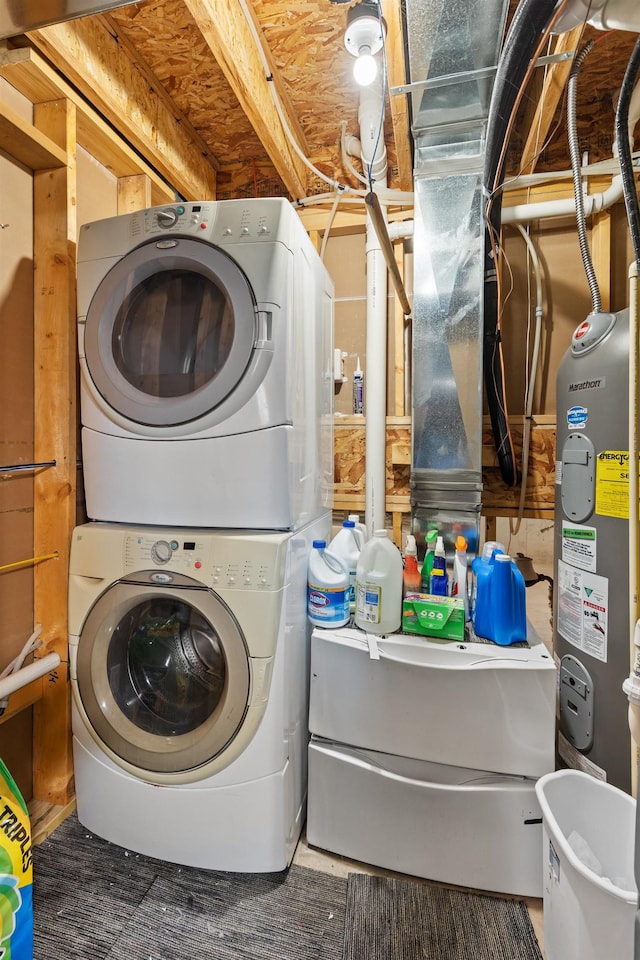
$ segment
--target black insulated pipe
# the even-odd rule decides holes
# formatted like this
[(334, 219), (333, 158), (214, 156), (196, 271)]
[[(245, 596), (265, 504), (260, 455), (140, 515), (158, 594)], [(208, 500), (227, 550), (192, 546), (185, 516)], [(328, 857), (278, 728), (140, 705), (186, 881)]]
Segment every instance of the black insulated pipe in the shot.
[(625, 73), (616, 110), (616, 142), (621, 171), (625, 204), (636, 263), (640, 274), (640, 206), (638, 200), (630, 143), (629, 116), (630, 101), (640, 68), (640, 37), (634, 48)]
[(521, 0), (514, 15), (501, 55), (493, 88), (488, 120), (483, 185), (487, 200), (485, 240), (484, 321), (483, 365), (486, 394), (501, 475), (507, 486), (517, 485), (519, 479), (512, 439), (509, 428), (503, 370), (502, 348), (500, 339), (497, 264), (500, 242), (502, 197), (501, 192), (512, 124), (531, 65), (553, 22), (567, 3), (556, 0)]

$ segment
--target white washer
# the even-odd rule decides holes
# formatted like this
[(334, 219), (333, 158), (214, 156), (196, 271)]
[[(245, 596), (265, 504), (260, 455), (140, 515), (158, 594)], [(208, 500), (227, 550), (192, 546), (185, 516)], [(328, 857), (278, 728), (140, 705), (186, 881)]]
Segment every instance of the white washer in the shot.
[(70, 562), (69, 606), (73, 747), (78, 818), (89, 830), (123, 847), (171, 862), (212, 869), (253, 872), (280, 871), (290, 863), (305, 815), (309, 654), (309, 630), (306, 615), (306, 567), (312, 539), (328, 536), (331, 516), (326, 514), (294, 533), (217, 532), (90, 523), (74, 529)]
[(173, 204), (86, 224), (81, 228), (78, 249), (78, 339), (81, 380), (82, 445), (87, 512), (90, 519), (132, 523), (256, 529), (295, 529), (330, 507), (332, 490), (332, 403), (333, 285), (299, 218), (288, 201), (276, 198)]

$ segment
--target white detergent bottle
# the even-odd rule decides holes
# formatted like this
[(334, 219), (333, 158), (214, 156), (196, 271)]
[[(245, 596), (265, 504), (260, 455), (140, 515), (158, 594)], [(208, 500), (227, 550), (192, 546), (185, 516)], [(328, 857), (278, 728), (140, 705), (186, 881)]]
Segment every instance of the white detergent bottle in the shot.
[(388, 537), (386, 530), (381, 529), (375, 531), (362, 550), (358, 561), (356, 575), (356, 602), (355, 619), (356, 625), (367, 632), (379, 635), (393, 633), (400, 628), (402, 612), (403, 563), (400, 551)]
[(368, 539), (366, 527), (364, 523), (360, 522), (360, 516), (357, 514), (348, 514), (348, 520), (353, 521), (355, 525), (356, 531), (360, 532), (361, 538), (361, 550), (364, 545)]
[(326, 550), (326, 540), (314, 540), (308, 563), (307, 586), (307, 608), (308, 618), (313, 625), (330, 628), (340, 627), (346, 624), (350, 619), (349, 598), (350, 588), (348, 571), (340, 559)]
[(348, 571), (350, 580), (350, 593), (349, 600), (351, 613), (355, 612), (355, 596), (356, 568), (362, 545), (359, 533), (356, 529), (354, 520), (346, 520), (329, 545), (329, 552), (339, 558)]

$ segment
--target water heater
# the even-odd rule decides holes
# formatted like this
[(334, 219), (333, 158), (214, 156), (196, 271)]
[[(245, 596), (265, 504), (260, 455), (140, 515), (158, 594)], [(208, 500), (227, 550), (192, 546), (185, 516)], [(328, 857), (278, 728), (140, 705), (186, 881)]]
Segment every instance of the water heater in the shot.
[(627, 718), (628, 702), (621, 685), (629, 673), (629, 580), (628, 511), (629, 479), (628, 380), (629, 310), (616, 313), (592, 313), (576, 329), (558, 371), (554, 556), (555, 560), (554, 651), (559, 672), (559, 715), (558, 748), (560, 757), (570, 768), (581, 769), (631, 793), (631, 742)]

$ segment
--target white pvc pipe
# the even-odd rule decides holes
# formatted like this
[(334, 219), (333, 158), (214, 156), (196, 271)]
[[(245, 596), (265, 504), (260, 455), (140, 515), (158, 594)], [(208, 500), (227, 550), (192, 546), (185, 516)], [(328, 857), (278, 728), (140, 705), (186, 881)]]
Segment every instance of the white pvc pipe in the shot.
[[(386, 470), (386, 386), (387, 364), (387, 298), (388, 278), (387, 265), (371, 218), (367, 212), (366, 223), (366, 268), (367, 290), (366, 329), (365, 446), (365, 523), (368, 536), (372, 535), (374, 530), (385, 528)], [(381, 78), (372, 85), (361, 89), (359, 109), (360, 139), (364, 174), (375, 181), (374, 190), (385, 189), (387, 166), (383, 132), (384, 113), (383, 84)]]
[(405, 239), (413, 236), (414, 230), (414, 221), (410, 220), (404, 221), (396, 221), (388, 225), (388, 232), (391, 240), (401, 239)]
[[(516, 224), (529, 222), (533, 220), (576, 215), (575, 199), (572, 197), (564, 199), (502, 207), (501, 222)], [(613, 177), (611, 185), (602, 193), (584, 196), (584, 206), (585, 218), (608, 208), (623, 198), (623, 185), (621, 176), (617, 175)]]
[(43, 676), (58, 666), (61, 661), (60, 656), (56, 653), (50, 653), (44, 657), (33, 661), (32, 663), (5, 677), (0, 680), (0, 700), (9, 696), (17, 690), (25, 686), (29, 683)]

